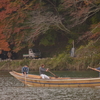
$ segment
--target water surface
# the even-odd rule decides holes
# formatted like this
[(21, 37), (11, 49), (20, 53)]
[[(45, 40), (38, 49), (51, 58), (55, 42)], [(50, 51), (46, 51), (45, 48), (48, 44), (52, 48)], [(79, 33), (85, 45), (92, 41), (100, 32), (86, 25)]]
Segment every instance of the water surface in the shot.
[[(20, 82), (12, 76), (7, 72), (0, 72), (0, 100), (100, 100), (100, 88), (83, 87), (79, 88), (55, 88), (33, 87), (25, 87), (23, 83)], [(74, 72), (65, 71), (67, 72), (54, 72), (56, 75), (61, 77), (63, 76), (67, 77), (65, 76), (72, 77), (98, 77), (98, 73), (94, 71), (84, 71), (78, 72), (72, 71)], [(32, 72), (30, 73), (38, 74), (38, 72)], [(48, 75), (50, 75), (49, 73)]]

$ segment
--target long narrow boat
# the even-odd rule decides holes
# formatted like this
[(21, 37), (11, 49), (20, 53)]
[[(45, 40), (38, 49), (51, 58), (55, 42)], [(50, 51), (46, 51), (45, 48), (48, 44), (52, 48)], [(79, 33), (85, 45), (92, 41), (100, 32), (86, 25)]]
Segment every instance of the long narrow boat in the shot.
[(57, 77), (59, 78), (52, 77), (49, 79), (42, 79), (39, 75), (35, 75), (29, 74), (25, 77), (22, 73), (14, 72), (16, 71), (12, 71), (9, 73), (20, 81), (28, 86), (43, 87), (91, 87), (100, 86), (100, 77), (96, 78), (76, 78), (62, 77), (64, 78), (61, 77)]

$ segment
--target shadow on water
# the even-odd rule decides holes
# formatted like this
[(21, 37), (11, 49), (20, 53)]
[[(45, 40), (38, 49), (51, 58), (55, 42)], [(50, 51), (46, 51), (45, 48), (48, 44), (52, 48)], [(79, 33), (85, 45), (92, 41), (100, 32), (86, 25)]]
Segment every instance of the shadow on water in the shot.
[[(9, 74), (8, 72), (0, 72), (0, 100), (100, 100), (100, 89), (98, 88), (52, 88), (36, 87), (25, 87), (24, 84), (20, 82)], [(71, 72), (65, 71), (67, 72), (52, 72), (54, 73), (58, 76), (63, 77), (67, 77), (65, 76), (72, 77), (97, 77), (98, 75), (98, 73), (93, 71), (83, 72), (84, 71), (80, 72)], [(31, 73), (38, 74), (38, 72), (29, 72)]]

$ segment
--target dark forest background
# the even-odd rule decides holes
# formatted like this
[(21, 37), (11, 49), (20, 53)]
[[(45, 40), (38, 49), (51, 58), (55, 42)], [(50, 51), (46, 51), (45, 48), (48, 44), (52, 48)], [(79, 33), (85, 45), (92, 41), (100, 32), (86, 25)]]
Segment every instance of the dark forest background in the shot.
[[(2, 55), (2, 51), (8, 52), (9, 51), (13, 53), (13, 59), (23, 59), (21, 54), (28, 53), (28, 48), (37, 48), (41, 51), (43, 59), (44, 58), (48, 58), (48, 57), (56, 59), (56, 67), (58, 67), (58, 65), (63, 66), (68, 66), (67, 68), (78, 68), (85, 69), (88, 65), (98, 67), (100, 62), (100, 0), (0, 0), (0, 50)], [(70, 55), (71, 50), (74, 46), (75, 50), (75, 54), (73, 58)]]

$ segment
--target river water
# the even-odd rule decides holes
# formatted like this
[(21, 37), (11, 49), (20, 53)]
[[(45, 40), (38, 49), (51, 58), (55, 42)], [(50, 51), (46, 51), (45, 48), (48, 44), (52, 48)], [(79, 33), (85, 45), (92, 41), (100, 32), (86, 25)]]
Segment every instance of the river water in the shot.
[[(100, 100), (100, 88), (83, 87), (79, 88), (49, 88), (45, 87), (47, 88), (39, 87), (25, 87), (23, 83), (20, 82), (12, 76), (7, 72), (0, 72), (0, 100)], [(92, 71), (82, 71), (78, 72), (72, 71), (74, 72), (65, 71), (67, 72), (63, 71), (65, 72), (53, 72), (58, 76), (62, 76), (66, 77), (64, 76), (73, 77), (98, 77), (98, 72)], [(36, 72), (30, 72), (32, 73), (39, 74)]]

